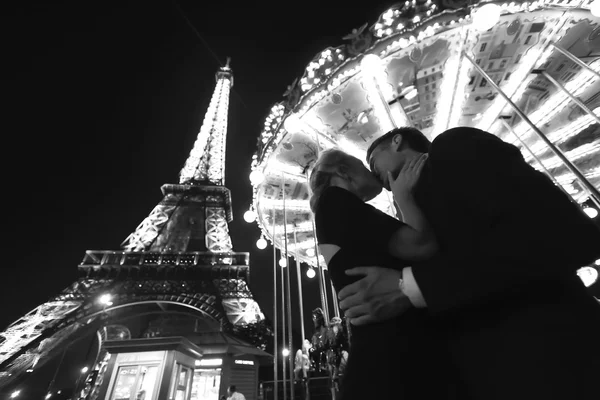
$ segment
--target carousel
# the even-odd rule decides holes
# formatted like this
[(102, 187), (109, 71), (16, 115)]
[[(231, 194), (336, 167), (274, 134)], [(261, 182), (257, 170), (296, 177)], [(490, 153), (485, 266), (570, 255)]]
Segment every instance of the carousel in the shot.
[[(262, 233), (257, 246), (265, 249), (268, 240), (274, 247), (274, 274), (278, 263), (283, 267), (289, 259), (309, 265), (308, 274), (316, 275), (319, 282), (322, 316), (326, 327), (333, 318), (340, 318), (335, 295), (327, 276), (326, 265), (317, 248), (313, 218), (309, 205), (308, 177), (320, 151), (336, 147), (365, 161), (366, 149), (373, 140), (395, 127), (412, 126), (419, 129), (432, 140), (447, 129), (458, 126), (471, 126), (490, 132), (519, 147), (526, 160), (535, 168), (546, 174), (594, 219), (599, 218), (600, 196), (600, 0), (570, 0), (486, 2), (454, 0), (413, 0), (397, 4), (386, 11), (373, 23), (359, 27), (344, 37), (343, 46), (325, 48), (309, 62), (303, 75), (286, 88), (282, 101), (273, 105), (265, 121), (252, 162), (250, 178), (253, 188), (253, 201), (244, 219), (258, 224)], [(289, 271), (276, 290), (274, 299), (287, 307), (287, 316), (281, 315), (280, 323), (290, 323)], [(391, 215), (395, 214), (390, 193), (384, 190), (371, 204)], [(580, 269), (581, 277), (588, 286), (596, 281), (598, 265)], [(278, 299), (277, 290), (286, 295)]]

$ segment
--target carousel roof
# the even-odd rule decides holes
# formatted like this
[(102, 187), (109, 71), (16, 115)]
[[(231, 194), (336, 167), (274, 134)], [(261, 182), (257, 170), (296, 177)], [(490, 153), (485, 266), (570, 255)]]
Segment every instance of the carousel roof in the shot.
[[(560, 0), (525, 2), (413, 1), (397, 4), (382, 14), (374, 24), (362, 26), (343, 38), (347, 42), (339, 47), (330, 47), (317, 54), (306, 67), (304, 74), (287, 88), (282, 101), (273, 105), (266, 119), (251, 166), (251, 179), (254, 195), (251, 209), (265, 237), (287, 254), (311, 265), (317, 262), (312, 216), (309, 206), (308, 173), (321, 150), (337, 147), (364, 160), (367, 147), (373, 140), (396, 126), (414, 126), (431, 138), (453, 126), (472, 126), (491, 132), (521, 148), (524, 156), (536, 168), (549, 171), (557, 182), (579, 203), (588, 202), (588, 193), (575, 176), (496, 90), (497, 85), (581, 172), (594, 187), (600, 187), (600, 134), (599, 130), (600, 44), (600, 2)], [(393, 215), (390, 192), (384, 191), (370, 203)], [(571, 99), (561, 86), (578, 99), (581, 105)], [(482, 70), (492, 79), (493, 85), (481, 75)]]

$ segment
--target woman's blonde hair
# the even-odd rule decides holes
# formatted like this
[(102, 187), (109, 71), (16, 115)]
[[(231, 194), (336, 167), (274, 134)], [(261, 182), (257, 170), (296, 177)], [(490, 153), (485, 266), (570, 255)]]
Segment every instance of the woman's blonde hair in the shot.
[(312, 211), (316, 213), (317, 204), (322, 193), (327, 187), (331, 186), (331, 181), (334, 176), (338, 176), (343, 178), (347, 178), (350, 171), (356, 167), (357, 163), (361, 163), (360, 160), (336, 148), (323, 151), (315, 163), (309, 178), (309, 187), (311, 192), (310, 205)]

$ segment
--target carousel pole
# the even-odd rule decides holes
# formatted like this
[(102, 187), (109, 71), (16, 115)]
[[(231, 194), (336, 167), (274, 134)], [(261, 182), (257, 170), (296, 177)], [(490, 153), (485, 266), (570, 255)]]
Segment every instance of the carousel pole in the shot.
[(285, 175), (282, 171), (282, 181), (283, 215), (284, 237), (285, 261), (286, 268), (282, 268), (282, 274), (285, 274), (286, 293), (287, 301), (288, 348), (289, 353), (288, 355), (290, 386), (290, 396), (291, 400), (294, 400), (294, 370), (292, 352), (293, 348), (292, 337), (292, 321), (291, 298), (290, 267), (288, 264), (288, 247), (287, 224), (287, 213), (285, 201), (286, 200), (285, 185)]
[(533, 73), (539, 74), (543, 76), (560, 90), (566, 94), (569, 98), (583, 110), (599, 124), (600, 124), (600, 118), (591, 110), (580, 100), (576, 97), (569, 91), (566, 88), (566, 87), (559, 82), (553, 77), (544, 70), (534, 70)]
[(296, 265), (296, 272), (298, 287), (299, 308), (300, 314), (301, 338), (302, 347), (304, 345), (304, 341), (306, 337), (305, 334), (304, 318), (303, 305), (303, 295), (301, 273), (300, 268), (300, 264), (298, 256), (297, 237), (296, 229), (296, 225), (294, 223), (294, 228), (293, 232), (294, 236), (294, 244), (296, 251), (295, 263)]
[[(567, 194), (562, 186), (546, 168), (542, 162), (520, 137), (515, 131), (512, 126), (510, 126), (506, 120), (506, 117), (501, 116), (499, 119), (506, 129), (513, 134), (514, 137), (520, 142), (524, 149), (528, 151), (528, 153), (532, 156), (553, 182), (557, 186), (566, 194)], [(568, 197), (572, 200), (571, 196)]]
[(586, 63), (582, 61), (577, 57), (565, 49), (553, 42), (551, 42), (548, 44), (564, 55), (569, 59), (586, 70), (592, 73), (597, 77), (600, 78), (600, 73), (599, 73), (591, 68)]
[[(284, 272), (283, 267), (280, 267), (281, 271), (280, 275), (281, 293), (281, 310), (282, 332), (282, 351), (285, 347), (286, 324), (285, 313), (285, 309), (284, 276)], [(283, 399), (287, 400), (287, 367), (285, 357), (282, 360), (282, 369), (283, 393)], [(282, 252), (280, 249), (280, 260), (282, 257)], [(283, 356), (283, 352), (281, 355)]]
[(521, 119), (525, 122), (564, 164), (577, 178), (588, 193), (591, 199), (598, 205), (600, 205), (600, 192), (590, 183), (573, 163), (571, 163), (558, 147), (553, 144), (546, 136), (525, 114), (500, 88), (487, 74), (480, 66), (476, 64), (472, 58), (463, 51), (463, 55), (484, 78), (505, 100), (513, 109)]
[(340, 317), (339, 306), (337, 297), (337, 293), (333, 284), (330, 279), (330, 281), (332, 294), (332, 307), (333, 305), (334, 316), (339, 318)]
[[(372, 62), (370, 62), (366, 65), (361, 65), (363, 76), (366, 80), (370, 80), (370, 84), (374, 87), (376, 94), (390, 122), (392, 129), (397, 128), (397, 124), (392, 115), (391, 110), (382, 90), (377, 77), (377, 74), (383, 72), (384, 67), (380, 65), (381, 59), (375, 55)], [(407, 125), (410, 124), (410, 120), (407, 115), (403, 107), (400, 104), (400, 108), (405, 119)], [(378, 59), (377, 66), (374, 65)]]
[(277, 370), (278, 362), (277, 363), (278, 355), (278, 335), (277, 330), (278, 326), (277, 309), (277, 259), (276, 255), (275, 234), (275, 207), (272, 211), (273, 225), (272, 229), (273, 247), (273, 313), (274, 335), (274, 383), (273, 387), (274, 393), (274, 400), (278, 400), (278, 368)]

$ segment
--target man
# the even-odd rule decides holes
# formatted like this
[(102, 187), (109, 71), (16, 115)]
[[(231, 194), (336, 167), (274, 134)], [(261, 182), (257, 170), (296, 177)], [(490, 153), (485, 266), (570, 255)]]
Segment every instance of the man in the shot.
[(237, 392), (236, 387), (235, 385), (230, 385), (227, 390), (228, 398), (226, 399), (231, 400), (245, 400), (245, 396), (239, 392)]
[[(403, 166), (427, 152), (429, 156), (413, 194), (437, 236), (441, 250), (434, 258), (398, 271), (375, 267), (362, 267), (347, 271), (348, 275), (365, 275), (362, 279), (339, 291), (340, 306), (355, 325), (373, 323), (400, 315), (411, 307), (427, 308), (436, 321), (438, 331), (446, 341), (452, 360), (472, 398), (478, 400), (533, 399), (599, 399), (600, 395), (597, 379), (600, 374), (600, 307), (576, 275), (576, 269), (600, 259), (600, 230), (570, 199), (545, 176), (528, 165), (517, 148), (486, 132), (472, 128), (463, 127), (447, 130), (431, 143), (415, 128), (395, 129), (373, 142), (366, 155), (372, 172), (381, 179), (387, 190)], [(342, 257), (343, 248), (333, 257)]]

